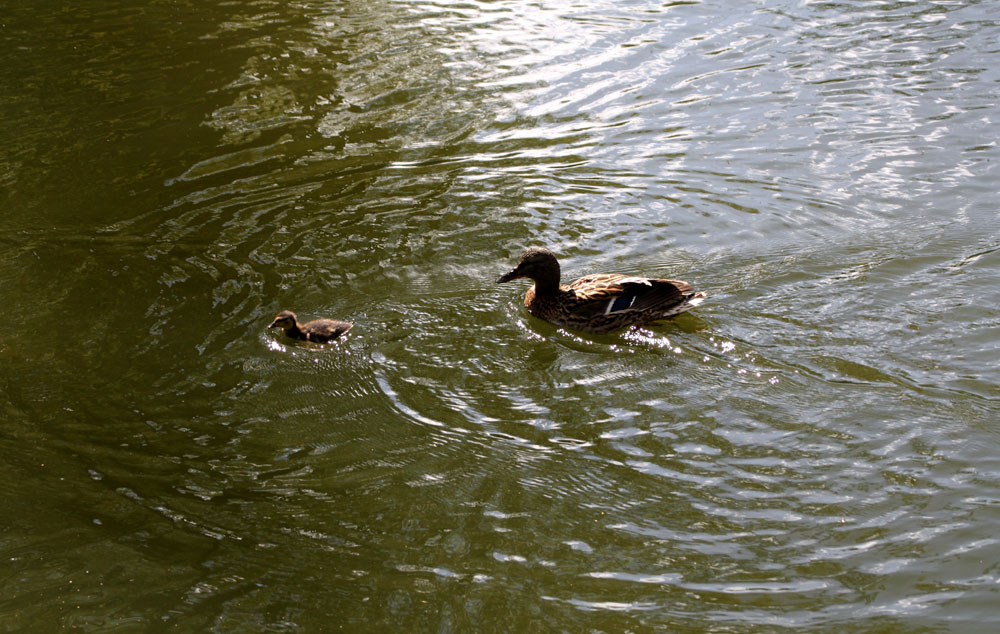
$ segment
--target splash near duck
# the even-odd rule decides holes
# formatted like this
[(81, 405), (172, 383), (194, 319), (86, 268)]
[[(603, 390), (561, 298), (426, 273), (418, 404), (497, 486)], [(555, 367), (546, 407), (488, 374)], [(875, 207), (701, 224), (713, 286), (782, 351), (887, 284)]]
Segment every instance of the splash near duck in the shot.
[(498, 284), (521, 278), (531, 279), (535, 285), (526, 292), (524, 303), (531, 314), (552, 324), (594, 334), (608, 333), (628, 327), (668, 318), (691, 309), (702, 303), (707, 296), (685, 281), (613, 274), (594, 274), (580, 278), (568, 285), (560, 284), (560, 268), (557, 259), (547, 248), (535, 247), (525, 251), (514, 268), (497, 279)]

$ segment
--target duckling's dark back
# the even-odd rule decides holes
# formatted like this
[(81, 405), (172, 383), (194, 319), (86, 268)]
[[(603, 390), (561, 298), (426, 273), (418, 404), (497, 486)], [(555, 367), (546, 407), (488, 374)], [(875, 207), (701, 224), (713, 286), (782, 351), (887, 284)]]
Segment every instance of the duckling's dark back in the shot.
[(306, 340), (315, 342), (324, 343), (335, 339), (347, 332), (353, 327), (353, 323), (323, 318), (307, 322), (300, 327), (301, 332), (305, 335)]

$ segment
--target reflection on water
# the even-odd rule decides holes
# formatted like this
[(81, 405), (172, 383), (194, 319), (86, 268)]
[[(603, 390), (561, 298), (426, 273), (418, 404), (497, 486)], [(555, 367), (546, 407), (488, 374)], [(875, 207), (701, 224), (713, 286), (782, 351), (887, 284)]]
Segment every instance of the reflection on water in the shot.
[[(16, 629), (316, 630), (329, 628), (457, 631), (827, 629), (877, 631), (958, 629), (995, 619), (996, 413), (1000, 234), (994, 207), (998, 22), (979, 3), (781, 3), (736, 9), (714, 3), (509, 3), (430, 2), (83, 5), (13, 8), (0, 31), (0, 120), (10, 141), (0, 152), (6, 216), (0, 231), (0, 288), (10, 307), (0, 348), (8, 507), (4, 620)], [(596, 338), (556, 329), (525, 314), (519, 290), (492, 283), (528, 245), (547, 245), (560, 255), (566, 280), (599, 271), (682, 277), (710, 294), (705, 305), (666, 324)], [(284, 308), (357, 322), (346, 338), (327, 346), (290, 341), (265, 327)]]

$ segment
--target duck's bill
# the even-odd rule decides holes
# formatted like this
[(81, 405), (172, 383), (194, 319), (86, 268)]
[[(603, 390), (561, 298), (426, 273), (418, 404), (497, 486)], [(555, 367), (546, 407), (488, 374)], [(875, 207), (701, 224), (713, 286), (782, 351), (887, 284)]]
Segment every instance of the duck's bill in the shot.
[(515, 268), (507, 273), (497, 278), (496, 283), (504, 283), (521, 277)]

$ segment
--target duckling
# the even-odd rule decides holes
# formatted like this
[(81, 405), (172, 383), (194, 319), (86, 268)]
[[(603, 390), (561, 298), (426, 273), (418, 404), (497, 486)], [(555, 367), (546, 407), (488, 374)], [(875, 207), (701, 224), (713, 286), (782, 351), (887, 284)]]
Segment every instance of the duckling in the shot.
[(524, 303), (531, 314), (555, 325), (595, 334), (609, 333), (626, 327), (664, 319), (689, 310), (703, 302), (706, 296), (703, 292), (695, 291), (691, 284), (678, 280), (649, 278), (616, 274), (596, 274), (585, 276), (567, 285), (560, 284), (560, 267), (555, 255), (546, 248), (536, 247), (525, 251), (514, 269), (496, 279), (497, 284), (521, 278), (531, 279), (535, 285), (526, 292)]
[(297, 321), (297, 316), (292, 311), (284, 310), (275, 317), (269, 328), (281, 328), (289, 338), (314, 342), (325, 343), (337, 338), (351, 329), (354, 324), (349, 322), (338, 321), (330, 319), (317, 319), (301, 324)]

